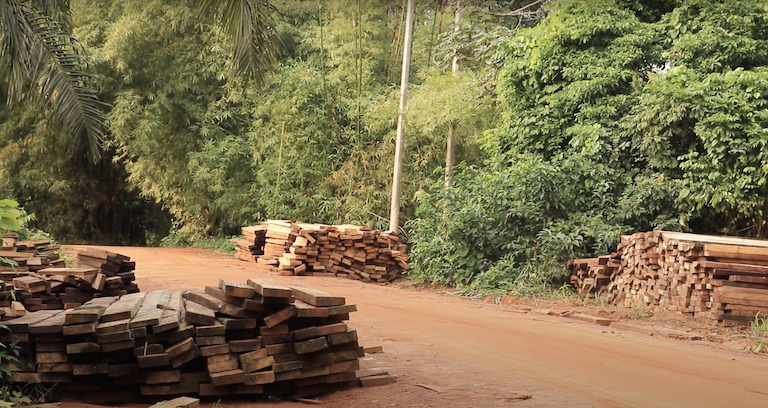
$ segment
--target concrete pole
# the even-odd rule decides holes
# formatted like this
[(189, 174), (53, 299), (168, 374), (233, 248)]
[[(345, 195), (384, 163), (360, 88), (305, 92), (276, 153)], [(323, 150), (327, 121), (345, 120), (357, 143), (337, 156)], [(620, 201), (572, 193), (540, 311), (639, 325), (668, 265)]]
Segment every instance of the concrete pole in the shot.
[(393, 175), (389, 230), (396, 233), (399, 231), (399, 219), (402, 176), (406, 114), (407, 96), (412, 43), (413, 37), (414, 13), (414, 0), (408, 0), (407, 7), (407, 16), (404, 42), (403, 60), (401, 78), (401, 97), (400, 101), (396, 142), (395, 159)]

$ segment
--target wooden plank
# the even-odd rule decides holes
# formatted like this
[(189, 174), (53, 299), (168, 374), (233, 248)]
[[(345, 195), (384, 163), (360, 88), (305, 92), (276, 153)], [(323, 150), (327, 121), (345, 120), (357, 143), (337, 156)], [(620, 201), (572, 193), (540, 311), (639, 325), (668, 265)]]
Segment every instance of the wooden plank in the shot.
[(184, 314), (182, 320), (188, 323), (203, 326), (209, 326), (216, 323), (215, 311), (199, 304), (185, 299), (184, 302)]
[(325, 307), (315, 307), (297, 299), (294, 303), (298, 310), (297, 317), (304, 318), (324, 318), (329, 316), (329, 308)]
[(332, 306), (327, 308), (329, 312), (329, 316), (342, 315), (351, 313), (357, 311), (357, 308), (355, 304), (347, 304), (339, 306)]
[(184, 397), (179, 397), (174, 399), (160, 402), (148, 408), (195, 408), (199, 407), (200, 402), (198, 398)]
[(271, 279), (261, 278), (256, 278), (252, 279), (248, 279), (247, 284), (254, 288), (255, 292), (264, 297), (290, 298), (293, 296), (293, 292), (291, 288), (285, 285), (280, 284)]
[(108, 365), (105, 363), (94, 363), (90, 364), (72, 364), (72, 374), (76, 376), (95, 375), (108, 373)]
[(157, 325), (162, 315), (163, 309), (162, 309), (170, 300), (171, 292), (166, 290), (155, 290), (146, 295), (137, 313), (131, 320), (128, 327), (132, 328)]
[(219, 279), (219, 286), (226, 295), (245, 299), (246, 298), (252, 298), (256, 293), (253, 287), (242, 283), (224, 279)]
[(738, 282), (751, 283), (757, 284), (768, 285), (768, 277), (748, 276), (737, 275), (733, 275), (729, 277), (730, 281)]
[(244, 371), (239, 369), (235, 370), (232, 370), (219, 373), (215, 373), (210, 375), (212, 384), (217, 387), (232, 384), (240, 384), (244, 383), (245, 375)]
[(155, 384), (159, 384), (178, 383), (180, 380), (180, 376), (181, 374), (179, 370), (164, 370), (160, 371), (156, 371), (146, 372), (145, 383), (149, 385)]
[(181, 319), (182, 303), (182, 292), (173, 292), (170, 297), (166, 306), (163, 310), (158, 324), (152, 326), (152, 333), (160, 333), (176, 329), (179, 327)]
[(756, 265), (745, 263), (725, 262), (721, 262), (705, 260), (700, 262), (702, 267), (707, 268), (721, 270), (737, 271), (744, 272), (748, 272), (760, 275), (764, 275), (768, 276), (768, 266)]
[(298, 310), (295, 305), (290, 305), (273, 314), (264, 318), (265, 324), (268, 328), (276, 326), (285, 321), (298, 314)]
[(292, 337), (294, 341), (300, 341), (312, 338), (329, 335), (337, 333), (343, 333), (347, 331), (347, 325), (344, 323), (339, 323), (335, 324), (327, 325), (323, 326), (313, 327), (292, 331)]
[(52, 267), (48, 268), (45, 268), (37, 272), (40, 274), (48, 276), (55, 275), (72, 276), (76, 276), (95, 275), (99, 270), (95, 268), (78, 268), (56, 267)]
[(340, 306), (345, 304), (345, 297), (335, 296), (329, 293), (315, 289), (293, 285), (289, 285), (295, 298), (310, 305), (322, 307), (333, 306)]
[(95, 333), (98, 325), (98, 321), (94, 321), (89, 323), (70, 325), (64, 325), (62, 331), (65, 336), (73, 336), (78, 335), (91, 334)]
[(66, 345), (66, 350), (67, 354), (95, 353), (101, 353), (101, 347), (99, 344), (91, 342), (84, 342), (82, 343), (75, 343)]
[(100, 321), (105, 323), (122, 320), (131, 319), (136, 316), (140, 308), (147, 293), (134, 293), (132, 294), (124, 295), (117, 301), (109, 306), (101, 316)]
[(575, 313), (570, 316), (570, 318), (587, 322), (597, 324), (603, 326), (610, 326), (613, 320), (611, 319), (579, 313)]
[(239, 365), (237, 359), (233, 357), (232, 359), (222, 361), (210, 362), (207, 364), (208, 372), (211, 374), (229, 371), (238, 369)]
[(58, 372), (61, 373), (72, 373), (72, 365), (69, 363), (48, 363), (46, 364), (37, 364), (37, 372), (44, 373)]
[(260, 385), (274, 383), (275, 381), (275, 372), (271, 371), (262, 371), (260, 372), (254, 372), (245, 374), (244, 379), (244, 384), (249, 385)]
[(226, 295), (222, 289), (218, 287), (210, 286), (205, 286), (205, 293), (218, 299), (224, 302), (236, 305), (241, 303), (242, 305), (243, 299), (231, 296)]
[(224, 343), (226, 344), (214, 345), (205, 347), (201, 347), (201, 355), (204, 357), (208, 357), (217, 355), (230, 354), (230, 343)]
[(208, 294), (194, 291), (184, 290), (182, 294), (183, 299), (199, 304), (206, 308), (216, 311), (220, 310), (225, 302), (222, 300)]
[(129, 327), (130, 319), (125, 319), (123, 320), (112, 321), (105, 323), (99, 323), (96, 329), (96, 335), (122, 332), (129, 331)]
[(169, 358), (173, 359), (190, 350), (195, 346), (195, 341), (191, 338), (182, 341), (170, 347), (166, 348), (165, 353), (168, 354)]
[(389, 384), (394, 383), (394, 379), (388, 374), (381, 375), (371, 376), (364, 377), (359, 379), (360, 385), (362, 387), (367, 387), (388, 385)]
[(294, 347), (297, 354), (308, 354), (327, 349), (329, 346), (327, 339), (325, 337), (317, 338), (301, 342), (294, 343)]
[(58, 311), (58, 313), (54, 313), (48, 318), (30, 325), (29, 329), (29, 333), (34, 334), (62, 333), (66, 316), (67, 311)]
[(255, 339), (251, 339), (230, 341), (229, 344), (230, 348), (233, 353), (241, 353), (253, 351), (261, 349), (261, 340), (257, 338)]
[(219, 317), (218, 320), (224, 327), (225, 331), (254, 329), (258, 326), (255, 318), (233, 318)]
[(26, 314), (25, 316), (4, 322), (3, 323), (13, 334), (28, 333), (30, 326), (47, 319), (61, 312), (60, 310), (42, 310), (35, 312)]

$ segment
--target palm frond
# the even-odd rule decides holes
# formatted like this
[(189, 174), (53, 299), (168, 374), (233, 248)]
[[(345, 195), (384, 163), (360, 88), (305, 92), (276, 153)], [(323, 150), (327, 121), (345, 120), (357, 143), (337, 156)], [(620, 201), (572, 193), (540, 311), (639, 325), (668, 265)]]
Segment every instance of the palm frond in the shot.
[(6, 61), (10, 69), (9, 92), (9, 103), (31, 97), (35, 99), (40, 109), (51, 113), (53, 121), (78, 141), (84, 135), (94, 160), (99, 158), (105, 133), (106, 121), (102, 110), (105, 105), (98, 100), (95, 77), (87, 72), (87, 62), (69, 32), (57, 21), (33, 7), (30, 1), (16, 0), (0, 0), (0, 58)]
[(59, 23), (68, 30), (71, 28), (71, 16), (70, 0), (32, 0), (32, 4), (37, 10), (41, 10), (43, 14), (50, 17)]
[(275, 52), (277, 44), (277, 35), (275, 31), (272, 15), (275, 11), (274, 7), (267, 1), (261, 0), (200, 0), (201, 11), (205, 16), (215, 19), (222, 29), (230, 38), (233, 47), (232, 58), (233, 71), (237, 74), (252, 78), (261, 86), (264, 82), (264, 75), (275, 60)]

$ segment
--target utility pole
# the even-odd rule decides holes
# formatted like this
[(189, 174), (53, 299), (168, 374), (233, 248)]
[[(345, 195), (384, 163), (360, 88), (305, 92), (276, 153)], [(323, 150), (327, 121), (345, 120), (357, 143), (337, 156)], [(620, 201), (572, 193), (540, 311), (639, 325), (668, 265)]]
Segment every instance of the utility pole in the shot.
[(402, 70), (401, 77), (401, 97), (400, 101), (396, 142), (395, 159), (393, 175), (389, 231), (399, 233), (399, 218), (403, 160), (404, 150), (404, 144), (407, 97), (411, 52), (413, 36), (414, 14), (414, 0), (408, 0), (407, 7), (406, 27), (405, 32)]
[[(447, 188), (451, 186), (453, 177), (453, 169), (455, 162), (455, 136), (454, 136), (456, 124), (452, 122), (449, 125), (446, 140), (446, 150), (445, 169), (444, 184)], [(458, 44), (455, 42), (452, 52), (452, 75), (455, 76), (459, 73), (459, 53)], [(454, 33), (458, 35), (460, 30), (461, 14), (461, 0), (457, 0), (454, 16)]]

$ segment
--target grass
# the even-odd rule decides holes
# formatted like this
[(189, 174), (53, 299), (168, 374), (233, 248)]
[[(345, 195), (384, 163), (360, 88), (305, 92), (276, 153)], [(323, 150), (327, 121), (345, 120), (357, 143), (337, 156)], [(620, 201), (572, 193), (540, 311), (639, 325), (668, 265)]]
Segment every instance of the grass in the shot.
[(768, 317), (761, 317), (759, 311), (755, 316), (754, 320), (751, 323), (751, 328), (752, 332), (757, 334), (764, 333), (768, 333)]

